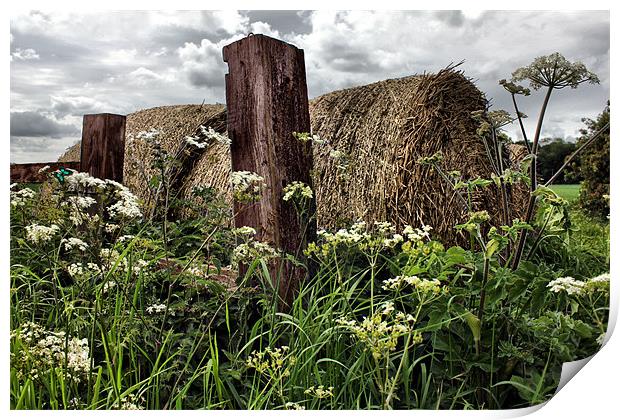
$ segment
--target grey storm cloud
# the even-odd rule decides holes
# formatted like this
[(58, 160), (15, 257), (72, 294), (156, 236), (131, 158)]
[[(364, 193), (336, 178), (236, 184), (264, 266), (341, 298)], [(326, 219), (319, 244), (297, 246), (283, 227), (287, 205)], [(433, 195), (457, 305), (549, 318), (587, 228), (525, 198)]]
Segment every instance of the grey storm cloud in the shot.
[[(436, 71), (453, 63), (464, 62), (460, 67), (490, 99), (493, 107), (512, 110), (511, 98), (497, 83), (498, 79), (509, 78), (513, 70), (530, 62), (537, 56), (560, 52), (570, 60), (581, 60), (601, 78), (601, 85), (554, 92), (543, 134), (550, 136), (576, 136), (583, 117), (595, 117), (603, 108), (609, 97), (609, 78), (610, 13), (606, 11), (404, 11), (260, 11), (127, 11), (83, 13), (30, 12), (11, 15), (11, 159), (15, 161), (37, 158), (54, 159), (73, 141), (83, 114), (99, 112), (128, 113), (152, 106), (225, 101), (224, 75), (228, 70), (222, 59), (222, 47), (253, 32), (277, 37), (304, 49), (309, 95), (313, 97), (335, 90), (385, 79)], [(539, 91), (521, 102), (522, 111), (530, 115), (525, 127), (531, 132), (542, 99)], [(517, 126), (508, 126), (507, 133), (516, 139), (520, 136)]]
[(11, 136), (31, 137), (42, 137), (42, 136), (59, 138), (70, 134), (74, 134), (80, 131), (73, 125), (60, 123), (40, 113), (31, 111), (26, 111), (22, 112), (11, 112), (10, 119), (10, 132)]

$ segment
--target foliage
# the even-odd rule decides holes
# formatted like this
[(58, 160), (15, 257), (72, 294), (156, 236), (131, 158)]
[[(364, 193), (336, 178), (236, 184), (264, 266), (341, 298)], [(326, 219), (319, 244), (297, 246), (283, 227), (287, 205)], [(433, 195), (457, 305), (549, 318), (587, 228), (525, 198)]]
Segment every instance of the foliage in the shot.
[[(584, 150), (579, 160), (573, 167), (574, 172), (583, 179), (580, 196), (580, 205), (589, 214), (601, 218), (607, 217), (610, 212), (609, 196), (610, 190), (610, 133), (608, 128), (601, 136)], [(585, 128), (581, 129), (582, 136), (578, 140), (577, 145), (579, 146), (587, 141), (589, 137), (609, 123), (610, 117), (609, 102), (607, 106), (595, 120), (589, 119), (584, 119)]]
[[(568, 231), (562, 207), (549, 205), (552, 216), (536, 252), (514, 272), (501, 264), (504, 247), (529, 225), (517, 221), (498, 230), (487, 229), (488, 215), (472, 212), (466, 229), (479, 246), (469, 250), (433, 241), (431, 227), (396, 229), (385, 221), (368, 226), (362, 222), (335, 233), (320, 231), (318, 240), (306, 252), (318, 267), (314, 276), (303, 283), (289, 313), (280, 313), (266, 262), (272, 252), (251, 254), (246, 261), (248, 273), (236, 283), (221, 283), (232, 272), (225, 267), (238, 248), (253, 242), (253, 228), (230, 229), (224, 224), (219, 199), (203, 188), (191, 211), (203, 217), (161, 225), (162, 220), (111, 219), (112, 202), (75, 212), (63, 204), (87, 197), (87, 191), (70, 191), (53, 181), (15, 207), (11, 214), (11, 404), (12, 408), (93, 409), (158, 409), (227, 408), (231, 409), (484, 408), (520, 407), (543, 402), (554, 393), (562, 362), (587, 356), (596, 351), (606, 327), (608, 286), (590, 279), (608, 270), (608, 260), (592, 258), (586, 267), (546, 251), (577, 235), (602, 237), (601, 232)], [(573, 295), (549, 287), (557, 277), (574, 276), (585, 292)], [(59, 227), (36, 244), (25, 240), (28, 225)], [(462, 181), (461, 189), (490, 188), (491, 180)], [(52, 353), (58, 362), (53, 366), (44, 362)], [(543, 211), (535, 221), (537, 226), (548, 218)], [(542, 191), (548, 201), (554, 204), (552, 192)], [(69, 238), (83, 238), (86, 248)]]
[[(569, 156), (575, 151), (577, 147), (575, 143), (566, 142), (561, 138), (555, 138), (553, 139), (542, 139), (537, 163), (539, 173), (541, 180), (546, 181), (550, 179), (561, 167), (565, 160)], [(555, 184), (577, 183), (581, 181), (580, 176), (569, 178), (566, 173), (561, 173), (554, 181)]]

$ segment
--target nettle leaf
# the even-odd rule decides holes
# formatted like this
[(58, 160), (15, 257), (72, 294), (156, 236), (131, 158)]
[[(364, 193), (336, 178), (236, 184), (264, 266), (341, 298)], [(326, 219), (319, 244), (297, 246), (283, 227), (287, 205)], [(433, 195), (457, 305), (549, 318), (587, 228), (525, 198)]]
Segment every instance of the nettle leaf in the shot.
[(452, 266), (458, 264), (464, 264), (469, 262), (468, 252), (459, 246), (455, 246), (448, 249), (445, 254), (446, 255), (445, 266)]
[(453, 304), (451, 307), (454, 313), (466, 323), (474, 339), (476, 347), (480, 341), (481, 333), (481, 323), (479, 318), (470, 311), (465, 308), (459, 304)]
[(495, 252), (499, 249), (500, 243), (499, 241), (495, 239), (491, 239), (487, 244), (485, 253), (487, 258), (489, 258), (493, 256)]

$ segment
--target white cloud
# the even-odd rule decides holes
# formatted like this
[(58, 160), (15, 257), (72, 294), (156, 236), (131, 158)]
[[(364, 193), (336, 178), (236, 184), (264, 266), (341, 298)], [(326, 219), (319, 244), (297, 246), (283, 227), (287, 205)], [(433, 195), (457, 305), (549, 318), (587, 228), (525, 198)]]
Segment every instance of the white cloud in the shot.
[(165, 74), (161, 74), (144, 67), (140, 67), (133, 71), (128, 74), (129, 80), (134, 81), (138, 86), (143, 86), (155, 83), (173, 81), (174, 77), (171, 73)]
[(215, 43), (207, 39), (203, 39), (198, 46), (190, 41), (176, 51), (181, 62), (182, 68), (190, 84), (194, 86), (219, 86), (223, 85), (223, 76), (227, 71), (227, 67), (222, 58), (222, 51), (223, 43)]
[(30, 48), (25, 49), (17, 48), (12, 54), (11, 52), (11, 57), (18, 60), (38, 60), (40, 57), (34, 49)]
[(228, 34), (233, 34), (245, 31), (249, 23), (249, 19), (238, 11), (230, 10), (224, 10), (222, 11), (153, 11), (149, 12), (149, 20), (151, 25), (157, 26), (170, 27), (168, 26), (187, 28), (212, 34), (216, 34), (220, 32)]
[(91, 97), (77, 96), (51, 95), (50, 97), (51, 109), (57, 118), (61, 118), (72, 115), (79, 116), (86, 114), (103, 112), (110, 106), (104, 102), (95, 99)]

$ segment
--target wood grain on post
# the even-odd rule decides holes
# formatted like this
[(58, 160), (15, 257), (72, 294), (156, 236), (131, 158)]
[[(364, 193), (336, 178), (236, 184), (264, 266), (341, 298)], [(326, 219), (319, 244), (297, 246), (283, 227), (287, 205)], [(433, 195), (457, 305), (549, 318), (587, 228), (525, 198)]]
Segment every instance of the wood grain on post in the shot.
[(81, 171), (88, 172), (91, 176), (103, 179), (110, 179), (122, 183), (123, 179), (123, 172), (125, 137), (125, 127), (126, 117), (122, 115), (104, 113), (102, 114), (96, 114), (84, 115), (83, 122), (81, 149)]
[[(299, 218), (293, 205), (283, 201), (283, 187), (294, 181), (300, 181), (311, 186), (312, 152), (310, 143), (304, 144), (293, 136), (292, 132), (310, 132), (310, 122), (303, 50), (279, 40), (262, 35), (252, 35), (223, 47), (223, 58), (230, 68), (226, 77), (227, 128), (231, 143), (232, 171), (252, 171), (263, 177), (267, 186), (260, 201), (252, 205), (234, 204), (236, 227), (248, 226), (256, 228), (258, 239), (300, 259), (306, 242), (313, 239), (316, 229), (314, 225), (300, 226)], [(279, 296), (285, 307), (290, 307), (300, 282), (307, 274), (305, 269), (284, 260), (270, 263), (270, 272), (273, 282), (277, 282)]]
[[(61, 168), (80, 170), (80, 162), (70, 161), (72, 162), (54, 162), (38, 163), (16, 164), (10, 164), (10, 181), (17, 183), (40, 183), (48, 179), (48, 174)], [(43, 172), (39, 172), (41, 169), (46, 167), (50, 167)]]

